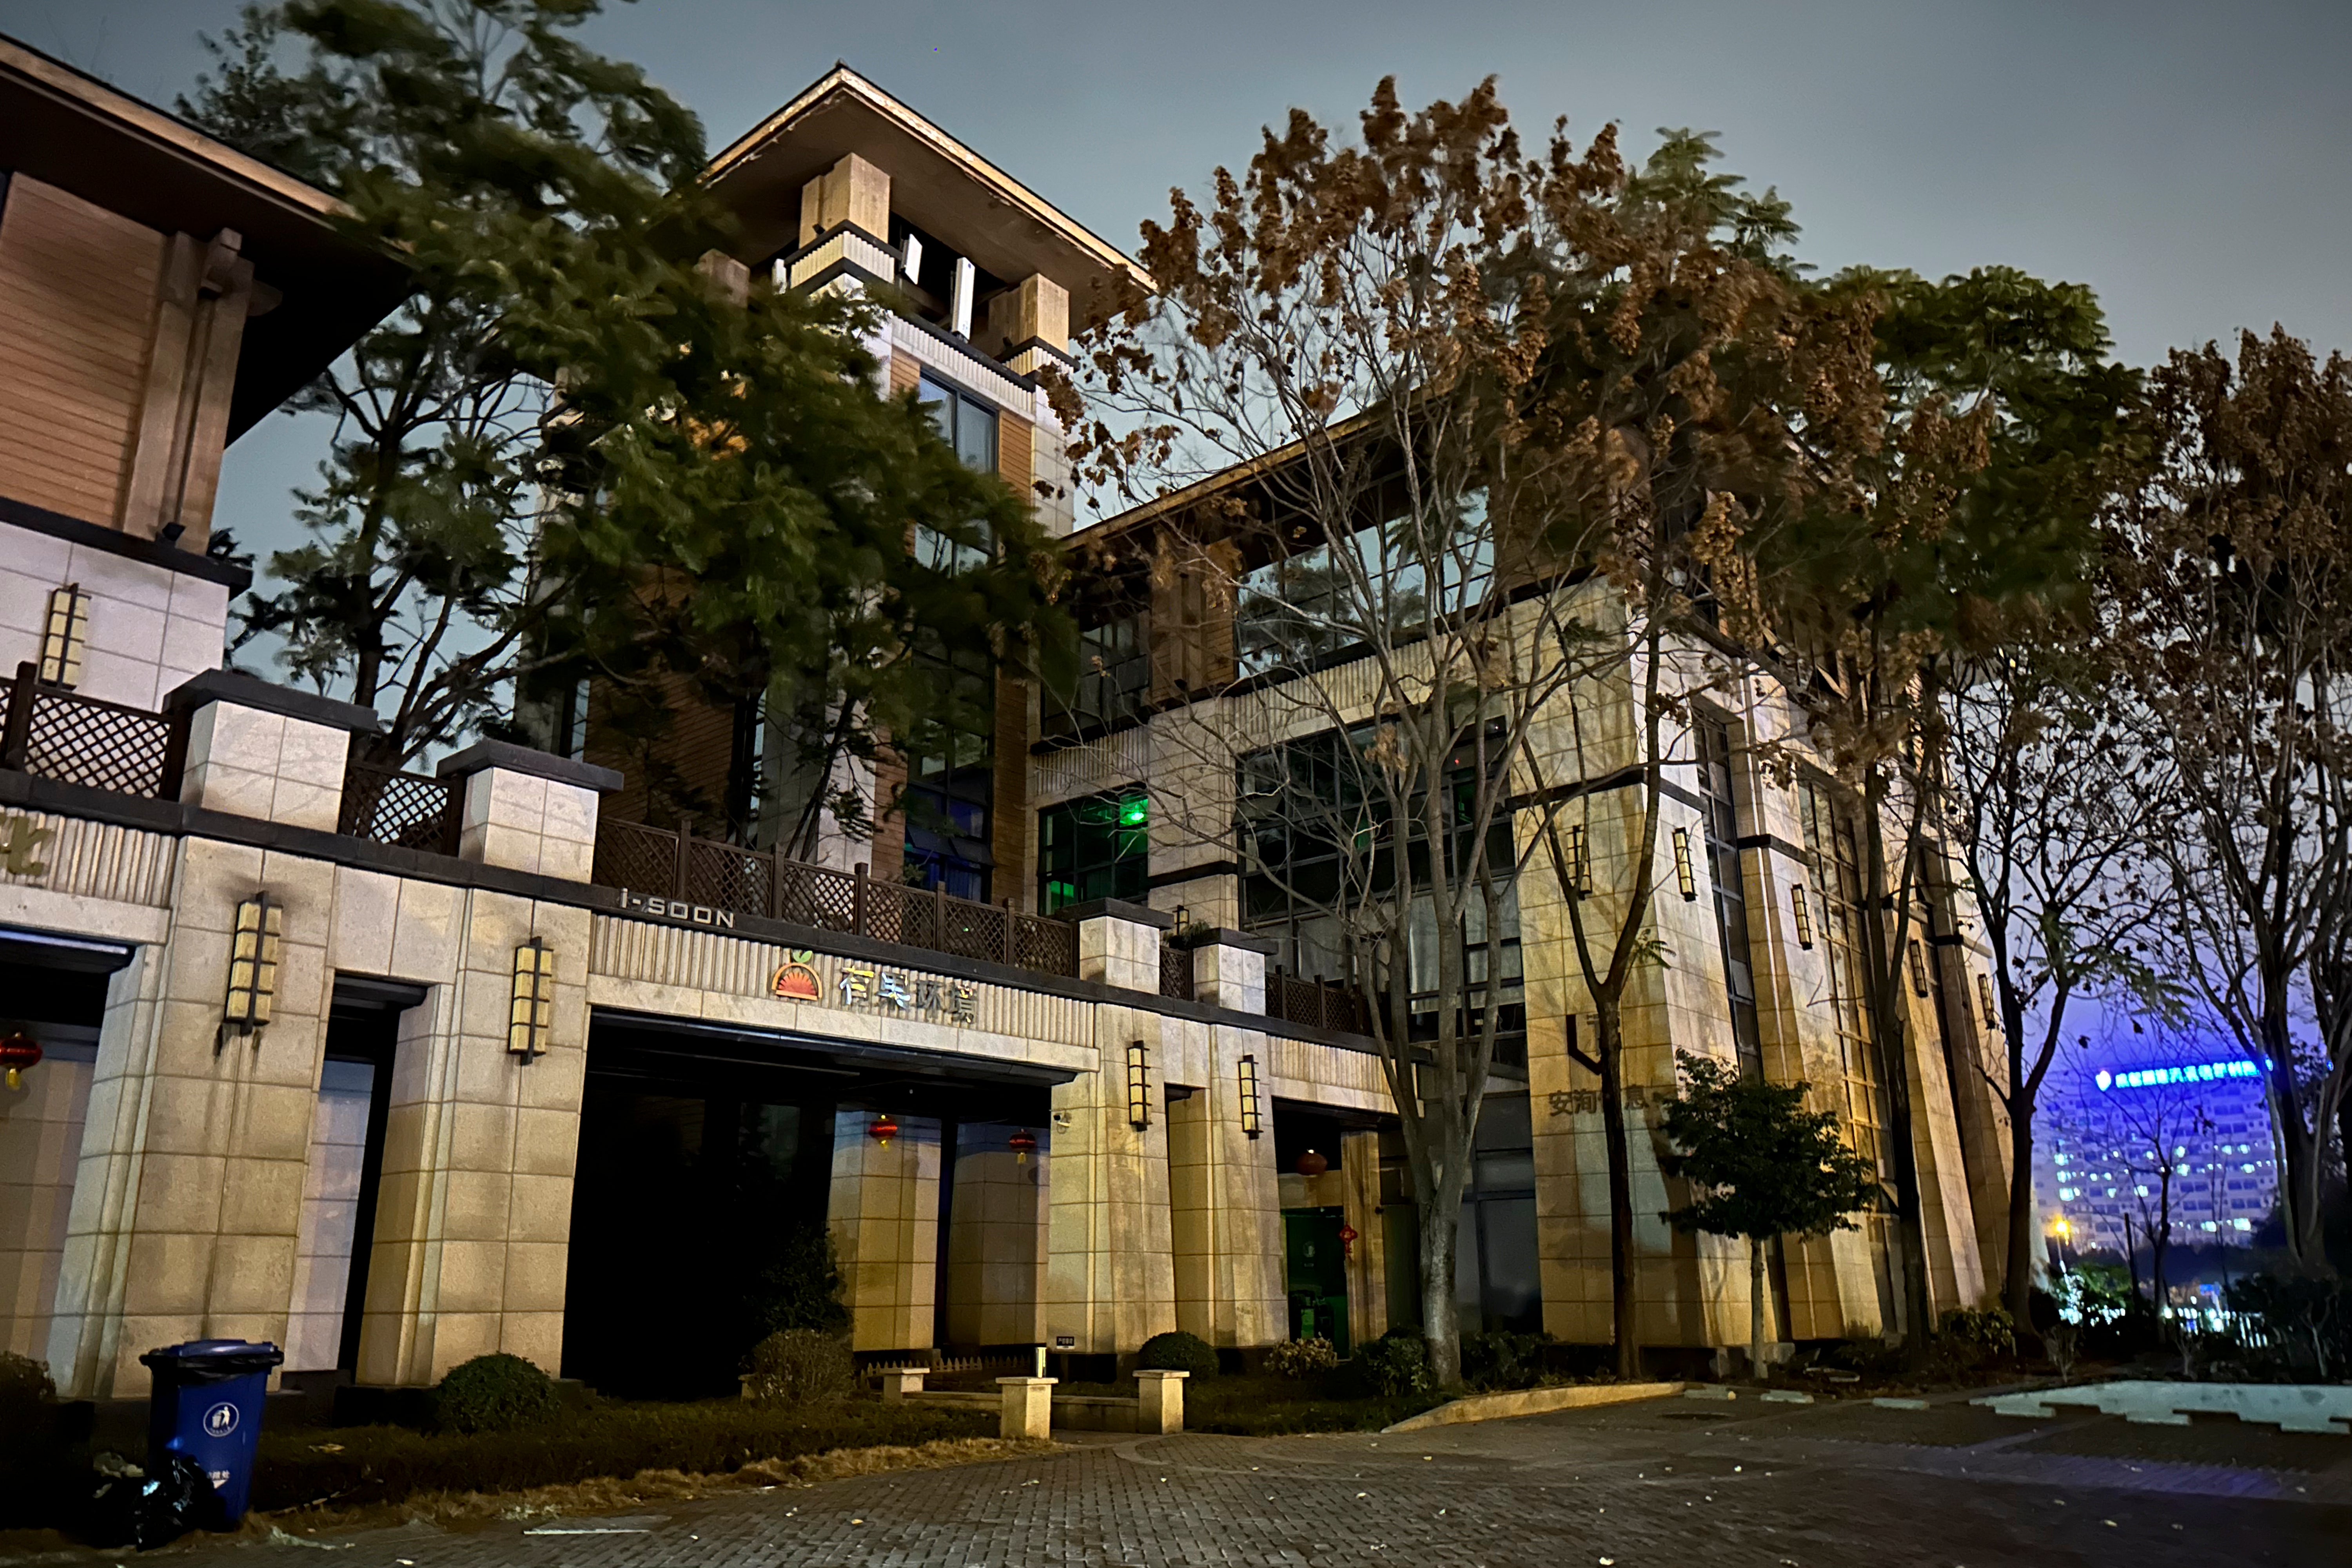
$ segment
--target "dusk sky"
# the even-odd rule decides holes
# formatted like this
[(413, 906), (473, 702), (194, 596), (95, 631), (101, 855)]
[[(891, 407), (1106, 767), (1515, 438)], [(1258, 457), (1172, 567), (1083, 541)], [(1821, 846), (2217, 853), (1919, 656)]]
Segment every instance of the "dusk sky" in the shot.
[[(1728, 167), (1788, 196), (1805, 231), (1801, 252), (1824, 270), (1860, 261), (1939, 275), (1996, 261), (2097, 289), (2123, 359), (2145, 363), (2168, 348), (2281, 322), (2324, 351), (2352, 346), (2352, 161), (2351, 7), (2341, 4), (1994, 3), (1759, 5), (1724, 0), (1637, 5), (1192, 0), (1192, 4), (778, 4), (772, 0), (645, 0), (614, 6), (587, 31), (596, 47), (635, 60), (700, 115), (712, 146), (722, 145), (842, 58), (1113, 242), (1132, 247), (1139, 220), (1165, 211), (1167, 188), (1248, 158), (1260, 128), (1297, 106), (1347, 125), (1380, 76), (1394, 71), (1408, 103), (1457, 97), (1490, 71), (1524, 129), (1538, 133), (1563, 113), (1579, 141), (1614, 119), (1638, 152), (1665, 125), (1719, 131)], [(232, 21), (237, 0), (0, 0), (0, 30), (167, 107), (205, 65), (195, 34)], [(264, 551), (289, 539), (285, 491), (316, 461), (318, 432), (276, 419), (230, 451), (219, 520)]]

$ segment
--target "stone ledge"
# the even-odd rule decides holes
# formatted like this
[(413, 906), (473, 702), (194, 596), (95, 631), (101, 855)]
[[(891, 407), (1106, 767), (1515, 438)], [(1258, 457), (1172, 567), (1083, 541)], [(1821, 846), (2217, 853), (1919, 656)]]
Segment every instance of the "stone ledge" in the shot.
[(1118, 900), (1104, 899), (1066, 907), (1054, 917), (1075, 923), (1096, 918), (1109, 918), (1153, 927), (1163, 931), (1173, 929), (1174, 915)]
[(583, 787), (603, 794), (617, 793), (624, 785), (624, 776), (615, 770), (504, 742), (484, 739), (442, 760), (436, 769), (436, 777), (462, 777), (491, 768)]
[(190, 710), (216, 701), (363, 734), (381, 732), (381, 717), (372, 709), (274, 684), (237, 671), (218, 669), (204, 671), (180, 685), (166, 696), (163, 709), (168, 713)]
[(1541, 1388), (1471, 1395), (1456, 1399), (1384, 1428), (1384, 1433), (1410, 1432), (1432, 1427), (1542, 1414), (1564, 1409), (1601, 1406), (1671, 1396), (1685, 1387), (1682, 1382), (1666, 1382)]
[(1273, 939), (1256, 936), (1229, 928), (1213, 928), (1182, 944), (1194, 952), (1210, 947), (1223, 947), (1258, 953), (1270, 958), (1278, 951), (1279, 944)]

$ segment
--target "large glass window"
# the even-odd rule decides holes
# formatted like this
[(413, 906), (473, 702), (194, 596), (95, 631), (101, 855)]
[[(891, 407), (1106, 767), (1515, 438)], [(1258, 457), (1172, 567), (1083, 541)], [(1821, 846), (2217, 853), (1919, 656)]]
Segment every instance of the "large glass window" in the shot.
[[(1410, 516), (1359, 529), (1344, 553), (1336, 555), (1329, 542), (1258, 566), (1245, 575), (1236, 597), (1236, 658), (1243, 675), (1313, 668), (1365, 641), (1370, 627), (1384, 623), (1400, 640), (1412, 637), (1433, 611), (1440, 616), (1456, 613), (1482, 598), (1492, 573), (1492, 549), (1485, 521), (1485, 497), (1482, 491), (1466, 498), (1450, 540), (1423, 539)], [(1433, 565), (1440, 584), (1433, 604), (1428, 585)]]
[(983, 650), (919, 655), (936, 674), (950, 700), (945, 719), (929, 734), (911, 762), (904, 803), (906, 839), (902, 874), (908, 884), (984, 901), (990, 895), (993, 756), (993, 669), (989, 654)]
[(1042, 708), (1042, 730), (1048, 738), (1061, 738), (1093, 732), (1139, 717), (1149, 692), (1150, 661), (1139, 616), (1129, 614), (1108, 617), (1079, 630), (1076, 687), (1065, 701), (1049, 694)]
[(1150, 809), (1146, 794), (1138, 786), (1064, 803), (1039, 812), (1040, 897), (1043, 912), (1051, 915), (1069, 906), (1109, 898), (1139, 903), (1148, 892)]
[(1729, 725), (1725, 720), (1701, 713), (1696, 724), (1706, 858), (1709, 870), (1734, 1041), (1744, 1073), (1760, 1075), (1761, 1057), (1744, 882), (1738, 845), (1737, 811)]
[[(998, 437), (999, 416), (995, 406), (925, 374), (919, 383), (918, 395), (942, 436), (968, 468), (992, 474), (999, 472)], [(956, 541), (919, 524), (915, 531), (916, 560), (943, 572), (967, 570), (984, 563), (988, 553), (980, 544)]]

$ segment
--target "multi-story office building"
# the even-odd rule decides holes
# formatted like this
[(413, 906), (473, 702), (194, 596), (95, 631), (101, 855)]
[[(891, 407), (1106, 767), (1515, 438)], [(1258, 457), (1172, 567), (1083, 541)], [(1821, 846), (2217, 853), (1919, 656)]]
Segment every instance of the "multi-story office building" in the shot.
[[(1409, 1192), (1384, 1149), (1389, 1091), (1350, 998), (1314, 982), (1326, 933), (1233, 856), (1163, 830), (1154, 796), (1171, 729), (1240, 655), (1201, 610), (1142, 600), (1091, 617), (1083, 690), (1043, 695), (976, 659), (941, 671), (990, 694), (995, 723), (875, 789), (913, 802), (869, 842), (832, 835), (812, 865), (778, 856), (754, 812), (688, 831), (598, 756), (593, 700), (538, 751), (487, 742), (391, 782), (348, 761), (373, 714), (215, 670), (226, 599), (245, 580), (200, 549), (218, 448), (389, 306), (397, 268), (336, 237), (330, 201), (92, 82), (11, 47), (0, 63), (0, 153), (17, 171), (0, 220), (0, 310), (23, 377), (89, 388), (89, 433), (0, 388), (0, 503), (17, 658), (1, 763), (0, 1021), (47, 1054), (0, 1103), (0, 1343), (47, 1357), (62, 1388), (90, 1396), (138, 1393), (145, 1348), (200, 1334), (284, 1342), (290, 1373), (413, 1385), (495, 1349), (622, 1391), (723, 1387), (734, 1371), (731, 1310), (811, 1224), (837, 1244), (860, 1353), (1033, 1346), (1108, 1359), (1176, 1327), (1242, 1352), (1310, 1328), (1358, 1342), (1412, 1315)], [(1762, 690), (1700, 717), (1667, 807), (1696, 853), (1683, 896), (1661, 891), (1658, 934), (1673, 953), (1633, 1005), (1643, 1342), (1697, 1352), (1747, 1340), (1746, 1267), (1733, 1250), (1669, 1232), (1648, 1129), (1681, 1047), (1818, 1084), (1864, 1139), (1883, 1141), (1887, 1076), (1910, 1079), (1936, 1304), (1981, 1300), (2005, 1204), (2004, 1144), (1980, 1079), (1979, 957), (1940, 920), (1921, 946), (1908, 1056), (1886, 1061), (1853, 990), (1851, 819), (1823, 777), (1780, 788), (1743, 760), (1793, 721)], [(1131, 262), (940, 129), (845, 69), (832, 72), (714, 161), (709, 178), (744, 219), (736, 263), (783, 288), (895, 288), (870, 348), (971, 463), (1002, 473), (1079, 552), (1167, 526), (1168, 506), (1074, 530), (1055, 423), (1034, 373), (1069, 350), (1070, 321), (1140, 275)], [(1476, 1318), (1594, 1342), (1609, 1333), (1597, 1098), (1563, 1047), (1579, 1011), (1556, 893), (1527, 887), (1485, 947), (1512, 1047), (1486, 1107), (1465, 1227), (1464, 1295)], [(1787, 1339), (1890, 1331), (1895, 1240), (1880, 1220), (1861, 1232), (1785, 1247), (1772, 1306)], [(741, 800), (758, 716), (684, 710), (672, 745), (716, 796)], [(31, 109), (73, 119), (72, 135), (16, 135)], [(655, 1366), (638, 1351), (647, 1328), (695, 1350)], [(1196, 945), (1167, 941), (1181, 907)]]
[(2170, 1165), (2169, 1216), (2173, 1241), (2194, 1244), (2250, 1245), (2276, 1204), (2277, 1174), (2273, 1127), (2258, 1067), (2242, 1058), (2119, 1053), (2086, 1069), (2045, 1100), (2037, 1145), (2036, 1191), (2051, 1233), (2063, 1235), (2067, 1247), (2079, 1251), (2147, 1247), (2165, 1219), (2164, 1166)]

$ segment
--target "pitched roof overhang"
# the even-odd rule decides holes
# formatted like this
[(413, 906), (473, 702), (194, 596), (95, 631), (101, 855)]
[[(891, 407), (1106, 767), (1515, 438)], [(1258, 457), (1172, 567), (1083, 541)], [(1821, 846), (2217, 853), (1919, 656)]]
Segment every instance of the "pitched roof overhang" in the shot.
[(247, 323), (231, 405), (229, 436), (232, 440), (285, 401), (392, 310), (408, 289), (407, 270), (394, 253), (345, 230), (348, 209), (331, 195), (157, 109), (9, 38), (0, 36), (0, 168), (29, 176), (165, 234), (184, 231), (205, 238), (225, 226), (237, 231), (257, 278), (283, 296), (278, 305)]

